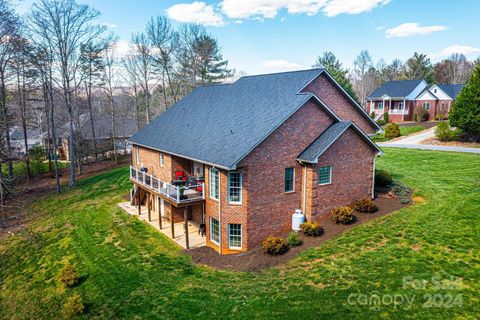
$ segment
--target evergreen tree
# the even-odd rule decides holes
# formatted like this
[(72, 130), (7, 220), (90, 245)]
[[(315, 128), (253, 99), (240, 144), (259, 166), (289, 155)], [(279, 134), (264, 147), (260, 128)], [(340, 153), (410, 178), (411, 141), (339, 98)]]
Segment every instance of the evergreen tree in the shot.
[(415, 52), (413, 56), (406, 61), (405, 66), (405, 75), (407, 79), (412, 80), (423, 79), (429, 83), (434, 83), (434, 72), (433, 67), (429, 58), (427, 58), (426, 54), (420, 54)]
[(449, 121), (451, 125), (462, 130), (467, 137), (472, 140), (478, 142), (480, 141), (480, 64), (477, 64), (468, 82), (457, 97), (452, 106), (452, 109), (449, 115)]
[(318, 57), (313, 67), (321, 67), (325, 68), (342, 87), (355, 101), (359, 102), (357, 97), (354, 92), (352, 85), (348, 78), (348, 70), (343, 68), (341, 63), (331, 51), (327, 51)]
[(198, 74), (199, 75), (201, 84), (218, 83), (231, 76), (231, 70), (227, 69), (228, 64), (228, 60), (224, 60), (219, 46), (217, 40), (207, 35), (203, 35), (195, 39), (193, 47), (197, 60)]

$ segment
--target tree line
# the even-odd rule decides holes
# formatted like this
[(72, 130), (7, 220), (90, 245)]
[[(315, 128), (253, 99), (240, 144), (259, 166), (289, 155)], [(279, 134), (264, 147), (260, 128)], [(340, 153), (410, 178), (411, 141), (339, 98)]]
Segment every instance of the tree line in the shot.
[[(7, 196), (14, 193), (17, 179), (14, 168), (16, 162), (23, 161), (27, 167), (27, 176), (31, 175), (30, 165), (29, 128), (34, 127), (44, 134), (46, 152), (52, 174), (56, 180), (56, 191), (60, 193), (58, 148), (59, 136), (68, 139), (69, 171), (69, 185), (73, 187), (84, 162), (97, 159), (102, 150), (100, 144), (104, 136), (99, 136), (105, 123), (96, 121), (100, 113), (109, 119), (108, 140), (112, 150), (110, 154), (117, 162), (120, 117), (132, 117), (137, 130), (149, 123), (152, 119), (198, 86), (221, 82), (233, 75), (228, 66), (228, 61), (223, 58), (220, 43), (201, 26), (194, 24), (184, 24), (174, 27), (168, 18), (161, 16), (153, 17), (147, 22), (144, 31), (132, 34), (127, 48), (122, 48), (120, 39), (99, 22), (101, 13), (93, 7), (70, 0), (40, 0), (33, 5), (27, 14), (19, 16), (9, 0), (0, 0), (0, 184), (0, 201), (3, 206)], [(25, 154), (20, 156), (14, 152), (10, 136), (13, 125), (21, 125), (23, 133)], [(80, 129), (87, 124), (92, 142), (87, 144)]]

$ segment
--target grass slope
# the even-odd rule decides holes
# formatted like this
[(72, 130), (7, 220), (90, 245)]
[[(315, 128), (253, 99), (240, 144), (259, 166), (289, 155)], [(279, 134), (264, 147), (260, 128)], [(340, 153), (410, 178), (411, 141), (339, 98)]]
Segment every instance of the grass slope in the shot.
[[(314, 319), (321, 318), (392, 318), (473, 319), (480, 314), (480, 254), (478, 248), (480, 241), (480, 157), (476, 155), (409, 150), (387, 149), (385, 155), (378, 160), (378, 167), (391, 170), (395, 178), (414, 188), (426, 201), (353, 229), (318, 248), (307, 250), (284, 266), (257, 273), (244, 273), (217, 270), (193, 265), (190, 259), (165, 237), (134, 217), (129, 217), (115, 205), (128, 190), (127, 169), (122, 168), (81, 181), (75, 190), (43, 201), (34, 208), (43, 214), (27, 229), (0, 242), (0, 317), (12, 319), (57, 318), (68, 296), (79, 292), (87, 306), (86, 318), (161, 318), (168, 319), (214, 318), (223, 319), (228, 317), (245, 319), (268, 318)], [(54, 279), (64, 260), (74, 263), (82, 277), (80, 285), (72, 289), (65, 289)], [(400, 295), (414, 302), (395, 305), (387, 299), (384, 304), (360, 304), (357, 298), (352, 305), (347, 299), (351, 293), (384, 296)], [(461, 282), (456, 290), (434, 288), (431, 279), (433, 275), (441, 279), (460, 278)], [(450, 308), (438, 302), (428, 308), (428, 293), (449, 300), (447, 294), (462, 295)], [(426, 289), (403, 288), (403, 277), (427, 280)]]

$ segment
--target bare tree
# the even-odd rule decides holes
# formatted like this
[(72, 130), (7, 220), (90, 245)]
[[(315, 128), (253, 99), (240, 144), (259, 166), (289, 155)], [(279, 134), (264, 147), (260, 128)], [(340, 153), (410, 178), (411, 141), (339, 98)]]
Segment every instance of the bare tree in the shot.
[(367, 72), (370, 70), (373, 65), (372, 58), (367, 50), (362, 50), (355, 60), (354, 63), (354, 72), (359, 85), (358, 91), (359, 95), (358, 95), (362, 105), (365, 103), (365, 99), (367, 94), (366, 77)]
[[(137, 58), (135, 54), (130, 54), (126, 56), (126, 57), (122, 59), (122, 63), (125, 74), (124, 78), (127, 84), (133, 89), (133, 93), (135, 104), (135, 117), (137, 132), (140, 128), (140, 110), (139, 91), (138, 93), (139, 85), (139, 77), (138, 71), (137, 64), (135, 60)], [(127, 93), (130, 94), (129, 89)]]
[(34, 33), (43, 39), (49, 44), (49, 48), (52, 52), (59, 76), (56, 82), (63, 91), (65, 103), (68, 111), (70, 136), (69, 137), (70, 173), (70, 186), (73, 187), (75, 183), (75, 143), (74, 112), (75, 108), (73, 95), (76, 88), (74, 82), (80, 67), (80, 49), (82, 43), (87, 43), (98, 37), (104, 31), (104, 27), (94, 24), (95, 20), (99, 17), (100, 13), (88, 5), (79, 4), (72, 0), (42, 0), (38, 3), (34, 4), (30, 18), (31, 26)]
[(115, 49), (118, 39), (114, 37), (109, 40), (109, 44), (103, 52), (103, 62), (104, 66), (103, 71), (103, 88), (109, 102), (111, 119), (111, 131), (113, 151), (114, 158), (114, 162), (117, 162), (117, 153), (116, 140), (117, 134), (116, 129), (115, 114), (115, 110), (114, 91), (116, 84), (115, 71), (118, 66), (117, 64), (118, 60), (116, 54)]
[(151, 49), (149, 45), (147, 36), (143, 33), (138, 33), (132, 36), (132, 42), (134, 51), (136, 55), (136, 59), (132, 60), (136, 63), (136, 69), (139, 75), (138, 80), (146, 99), (146, 124), (150, 123), (150, 119), (152, 108), (152, 94), (153, 70), (153, 65)]

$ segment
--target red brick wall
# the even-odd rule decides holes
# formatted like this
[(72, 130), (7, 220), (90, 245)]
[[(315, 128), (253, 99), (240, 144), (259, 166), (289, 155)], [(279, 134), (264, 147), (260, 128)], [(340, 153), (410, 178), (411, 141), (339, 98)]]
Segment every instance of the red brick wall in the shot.
[(376, 132), (376, 128), (366, 118), (359, 109), (352, 104), (335, 86), (330, 80), (323, 75), (320, 75), (305, 88), (304, 88), (303, 92), (313, 92), (333, 111), (343, 120), (349, 120), (354, 122), (364, 131), (368, 134), (373, 134)]
[[(248, 247), (258, 245), (266, 236), (291, 228), (291, 217), (295, 209), (301, 209), (302, 203), (302, 167), (295, 158), (324, 131), (334, 122), (329, 115), (312, 100), (303, 106), (246, 157), (241, 163), (245, 171), (247, 183), (244, 189), (248, 191)], [(290, 193), (284, 193), (284, 172), (286, 167), (295, 167), (294, 192)]]
[(435, 116), (436, 104), (436, 100), (417, 100), (416, 103), (416, 108), (424, 108), (423, 105), (423, 103), (428, 102), (430, 105), (430, 110), (426, 112), (428, 112), (428, 117), (427, 121), (433, 121)]
[[(312, 197), (311, 220), (321, 220), (333, 208), (344, 205), (348, 205), (353, 201), (357, 199), (371, 197), (373, 178), (373, 169), (375, 154), (375, 150), (369, 146), (351, 127), (320, 157), (318, 163), (311, 167), (312, 173), (312, 180), (307, 180), (312, 189)], [(332, 183), (327, 185), (318, 185), (318, 167), (332, 165)]]

